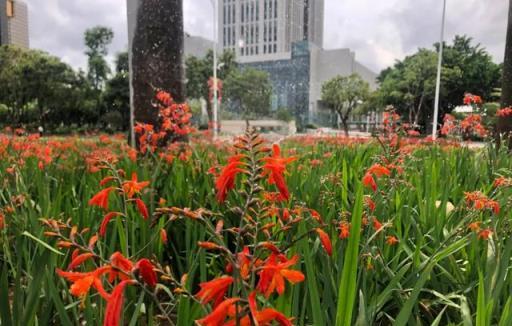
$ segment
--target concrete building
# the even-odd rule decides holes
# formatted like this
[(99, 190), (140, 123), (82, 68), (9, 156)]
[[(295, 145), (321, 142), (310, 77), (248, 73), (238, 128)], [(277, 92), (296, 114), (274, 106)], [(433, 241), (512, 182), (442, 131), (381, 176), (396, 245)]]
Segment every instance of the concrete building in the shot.
[(239, 59), (243, 63), (267, 60), (282, 60), (290, 53), (293, 42), (308, 41), (322, 48), (323, 42), (323, 24), (324, 0), (219, 0), (218, 13), (219, 20), (218, 29), (219, 40), (222, 48), (234, 51)]
[(0, 45), (9, 44), (18, 46), (24, 48), (29, 48), (28, 10), (27, 5), (23, 2), (19, 0), (0, 0)]
[(327, 50), (323, 49), (324, 20), (324, 0), (219, 0), (218, 18), (220, 48), (235, 52), (239, 63), (244, 67), (250, 67), (265, 71), (269, 74), (273, 87), (272, 109), (287, 108), (295, 114), (299, 127), (309, 123), (316, 123), (322, 125), (332, 124), (333, 115), (321, 105), (321, 88), (324, 83), (338, 75), (347, 76), (354, 73), (359, 74), (374, 90), (377, 86), (376, 81), (377, 75), (356, 61), (354, 52), (347, 49), (339, 49)]

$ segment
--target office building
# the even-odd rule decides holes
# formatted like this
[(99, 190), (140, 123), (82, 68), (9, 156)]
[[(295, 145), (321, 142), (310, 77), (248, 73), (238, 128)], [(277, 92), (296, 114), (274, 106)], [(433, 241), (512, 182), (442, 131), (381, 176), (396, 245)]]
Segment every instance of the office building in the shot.
[(0, 0), (0, 44), (3, 45), (7, 44), (10, 45), (15, 45), (24, 48), (29, 48), (28, 10), (27, 5), (23, 2), (19, 0)]
[(268, 60), (276, 60), (281, 59), (291, 51), (293, 42), (308, 41), (320, 47), (323, 45), (323, 22), (324, 0), (219, 0), (218, 13), (219, 21), (218, 28), (219, 42), (222, 48), (234, 51), (241, 63)]

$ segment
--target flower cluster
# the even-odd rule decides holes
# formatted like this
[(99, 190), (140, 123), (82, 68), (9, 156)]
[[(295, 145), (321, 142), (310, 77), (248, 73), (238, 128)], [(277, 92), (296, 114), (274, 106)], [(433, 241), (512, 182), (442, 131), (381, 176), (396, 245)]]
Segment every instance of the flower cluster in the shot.
[(470, 105), (474, 104), (477, 105), (482, 104), (482, 99), (480, 96), (469, 93), (465, 93), (464, 96), (463, 103), (466, 105)]
[[(237, 140), (233, 147), (235, 150), (220, 171), (215, 167), (210, 171), (215, 177), (216, 196), (218, 201), (227, 210), (221, 214), (215, 214), (202, 210), (194, 212), (173, 207), (157, 209), (160, 216), (170, 216), (169, 221), (185, 218), (203, 224), (208, 233), (208, 240), (197, 243), (199, 248), (217, 254), (225, 265), (224, 274), (218, 276), (209, 281), (200, 283), (199, 290), (193, 297), (204, 305), (209, 304), (211, 308), (210, 313), (195, 321), (199, 325), (215, 326), (228, 325), (270, 325), (275, 322), (281, 325), (291, 325), (291, 320), (282, 313), (271, 307), (272, 300), (286, 292), (287, 284), (296, 284), (305, 280), (305, 275), (295, 267), (300, 263), (300, 256), (291, 252), (291, 245), (311, 235), (315, 235), (328, 256), (334, 254), (329, 233), (318, 212), (299, 205), (294, 205), (290, 208), (291, 195), (286, 182), (286, 172), (289, 165), (297, 158), (284, 156), (279, 145), (275, 144), (271, 147), (252, 129), (248, 129), (245, 135)], [(262, 309), (258, 308), (258, 302), (265, 302), (267, 307)], [(306, 233), (298, 232), (304, 228)], [(234, 238), (234, 246), (230, 244)]]
[(496, 116), (499, 117), (507, 117), (512, 115), (512, 107), (509, 107), (500, 109), (496, 112)]
[(189, 109), (188, 104), (184, 103), (180, 104), (175, 102), (169, 93), (163, 91), (159, 91), (156, 96), (156, 102), (155, 106), (158, 110), (158, 119), (159, 125), (155, 125), (143, 123), (137, 123), (135, 127), (135, 133), (137, 134), (139, 147), (142, 153), (149, 151), (153, 152), (159, 147), (164, 144), (171, 143), (191, 133), (193, 130), (189, 123), (192, 116)]

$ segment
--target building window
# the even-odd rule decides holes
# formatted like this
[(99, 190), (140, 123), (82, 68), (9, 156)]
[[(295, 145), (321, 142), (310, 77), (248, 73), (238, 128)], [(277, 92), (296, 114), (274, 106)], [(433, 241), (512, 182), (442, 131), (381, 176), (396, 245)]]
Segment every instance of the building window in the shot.
[(7, 17), (14, 17), (14, 5), (13, 0), (7, 0), (6, 3), (6, 11)]

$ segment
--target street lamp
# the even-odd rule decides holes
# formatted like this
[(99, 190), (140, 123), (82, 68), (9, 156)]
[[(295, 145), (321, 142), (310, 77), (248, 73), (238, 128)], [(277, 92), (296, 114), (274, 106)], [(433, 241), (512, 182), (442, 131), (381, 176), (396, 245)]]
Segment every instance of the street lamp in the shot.
[(440, 92), (441, 72), (443, 55), (444, 41), (445, 24), (446, 10), (446, 0), (444, 0), (442, 18), (441, 37), (439, 49), (438, 60), (436, 87), (434, 109), (433, 123), (432, 136), (433, 140), (435, 140), (437, 136), (437, 127), (438, 123), (439, 105)]
[(218, 66), (217, 62), (218, 60), (217, 55), (218, 33), (218, 21), (217, 17), (218, 9), (218, 0), (210, 0), (212, 4), (213, 8), (214, 43), (213, 48), (213, 126), (214, 138), (218, 137), (218, 89), (217, 72)]

